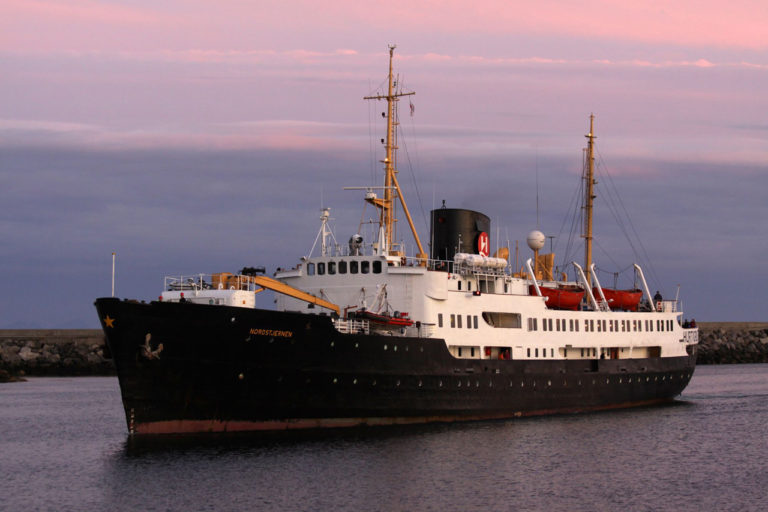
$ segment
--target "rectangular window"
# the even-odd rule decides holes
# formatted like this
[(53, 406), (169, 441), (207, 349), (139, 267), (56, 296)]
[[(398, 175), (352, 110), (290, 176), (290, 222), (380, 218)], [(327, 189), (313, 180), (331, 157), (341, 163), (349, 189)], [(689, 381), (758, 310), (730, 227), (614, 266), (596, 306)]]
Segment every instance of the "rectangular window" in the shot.
[(550, 317), (548, 320), (548, 325), (549, 331), (550, 331), (554, 330), (552, 328), (552, 320)]
[(451, 314), (450, 317), (450, 326), (451, 328), (455, 328), (455, 314)]
[(606, 322), (606, 320), (602, 320), (603, 332), (607, 332), (606, 325), (607, 320)]
[(474, 329), (478, 329), (478, 317), (476, 314), (473, 318), (474, 322)]
[(438, 315), (438, 327), (442, 328), (443, 326), (443, 315), (444, 314), (440, 313)]
[(483, 320), (489, 325), (495, 328), (522, 328), (522, 318), (520, 313), (487, 312), (483, 312), (482, 315)]
[(542, 357), (546, 358), (547, 357), (546, 354), (546, 349), (544, 349), (546, 348), (542, 349)]
[(531, 353), (530, 348), (527, 348), (527, 357), (529, 357), (530, 359)]
[(331, 275), (335, 275), (336, 273), (336, 262), (329, 262), (328, 265), (328, 274)]
[(307, 266), (307, 275), (311, 275), (310, 276), (315, 274), (315, 264), (313, 263), (308, 263)]
[(575, 326), (575, 331), (578, 332), (579, 332), (579, 321), (577, 320), (574, 322)]
[(462, 317), (461, 315), (457, 315), (457, 326), (458, 328), (462, 328)]
[(361, 262), (361, 273), (364, 274), (368, 274), (370, 271), (370, 261), (365, 260)]
[(347, 262), (344, 260), (340, 261), (339, 260), (338, 268), (339, 274), (346, 274), (347, 272)]
[(373, 273), (377, 274), (381, 273), (382, 269), (382, 262), (379, 260), (375, 260), (373, 263)]
[(547, 321), (546, 319), (542, 319), (542, 327), (543, 331), (547, 331)]
[(474, 358), (475, 354), (475, 348), (473, 347), (471, 347), (471, 357)]
[(359, 262), (357, 261), (351, 261), (350, 264), (350, 273), (353, 274), (357, 274), (358, 272)]
[(325, 273), (325, 263), (321, 262), (317, 264), (317, 274), (320, 275), (324, 275)]
[(466, 327), (469, 329), (473, 328), (472, 327), (472, 320), (471, 315), (467, 315), (466, 320)]
[(539, 355), (538, 354), (539, 350), (537, 347), (535, 350), (535, 357), (537, 357), (538, 359)]
[(468, 281), (467, 284), (467, 291), (471, 291), (471, 281)]
[(457, 288), (459, 291), (462, 290), (462, 281), (459, 280), (457, 283)]
[(597, 332), (602, 332), (601, 327), (601, 323), (598, 319), (597, 324)]

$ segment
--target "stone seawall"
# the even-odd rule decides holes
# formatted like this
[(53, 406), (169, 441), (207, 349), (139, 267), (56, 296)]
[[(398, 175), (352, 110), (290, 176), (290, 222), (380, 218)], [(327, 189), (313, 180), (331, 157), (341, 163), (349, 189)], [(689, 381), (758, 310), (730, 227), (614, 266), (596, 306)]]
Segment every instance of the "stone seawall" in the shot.
[(62, 330), (0, 330), (0, 382), (20, 376), (29, 375), (44, 376), (115, 375), (113, 363), (107, 356), (104, 336), (102, 330)]
[[(0, 381), (9, 380), (14, 376), (33, 375), (43, 376), (48, 375), (68, 376), (73, 375), (115, 375), (114, 367), (106, 348), (102, 330), (0, 330)], [(716, 364), (768, 362), (768, 323), (746, 322), (699, 323), (700, 339), (698, 354), (698, 364)]]
[(707, 322), (699, 324), (699, 343), (697, 359), (697, 364), (768, 363), (768, 323), (758, 322)]

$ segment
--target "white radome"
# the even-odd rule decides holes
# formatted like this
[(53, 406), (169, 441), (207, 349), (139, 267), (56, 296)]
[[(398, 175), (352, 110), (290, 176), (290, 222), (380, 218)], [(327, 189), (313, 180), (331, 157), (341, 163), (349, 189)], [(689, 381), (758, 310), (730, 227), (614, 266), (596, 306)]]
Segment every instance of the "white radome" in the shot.
[(538, 250), (542, 248), (545, 244), (546, 238), (542, 232), (537, 230), (533, 230), (528, 234), (527, 239), (527, 243), (529, 247), (533, 250)]

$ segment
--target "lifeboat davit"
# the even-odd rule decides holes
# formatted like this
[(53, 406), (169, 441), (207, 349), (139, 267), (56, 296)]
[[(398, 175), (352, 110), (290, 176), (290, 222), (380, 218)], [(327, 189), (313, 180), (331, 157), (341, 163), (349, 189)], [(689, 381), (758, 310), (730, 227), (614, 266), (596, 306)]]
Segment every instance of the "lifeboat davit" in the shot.
[[(585, 293), (584, 289), (578, 286), (570, 285), (559, 285), (555, 287), (539, 286), (542, 296), (547, 297), (546, 306), (551, 309), (577, 310)], [(536, 291), (534, 285), (529, 285), (529, 293), (536, 296)]]
[[(608, 304), (611, 309), (619, 309), (629, 311), (636, 311), (639, 303), (642, 297), (642, 291), (638, 289), (626, 290), (619, 290), (604, 288), (602, 288), (603, 293)], [(594, 286), (593, 291), (596, 297), (600, 297), (598, 288)]]

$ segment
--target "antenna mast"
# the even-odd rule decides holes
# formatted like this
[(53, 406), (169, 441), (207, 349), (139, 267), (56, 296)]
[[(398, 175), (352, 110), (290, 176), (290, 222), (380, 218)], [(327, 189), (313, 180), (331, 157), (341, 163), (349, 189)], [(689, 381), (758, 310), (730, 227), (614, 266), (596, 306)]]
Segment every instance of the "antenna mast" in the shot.
[(400, 251), (392, 251), (394, 231), (394, 193), (396, 192), (401, 203), (419, 251), (418, 257), (426, 264), (427, 255), (422, 246), (406, 204), (396, 176), (398, 171), (395, 167), (395, 156), (398, 148), (396, 142), (397, 106), (400, 97), (414, 95), (416, 92), (403, 92), (398, 90), (393, 74), (393, 56), (396, 45), (389, 45), (389, 60), (388, 91), (386, 95), (379, 95), (363, 97), (367, 100), (374, 99), (378, 100), (385, 99), (387, 103), (387, 133), (385, 146), (386, 155), (383, 161), (385, 173), (384, 196), (383, 200), (372, 195), (365, 199), (380, 210), (380, 224), (383, 228), (383, 240), (379, 240), (380, 248), (383, 244), (387, 255), (404, 256)]
[(592, 245), (593, 235), (592, 231), (593, 223), (593, 210), (595, 195), (594, 190), (594, 186), (597, 182), (594, 177), (594, 141), (595, 137), (593, 127), (594, 115), (590, 113), (590, 128), (589, 133), (585, 136), (588, 140), (586, 170), (586, 174), (585, 178), (586, 182), (584, 206), (586, 211), (585, 214), (584, 235), (585, 241), (585, 263), (586, 281), (591, 287), (592, 279), (591, 271), (592, 257)]

